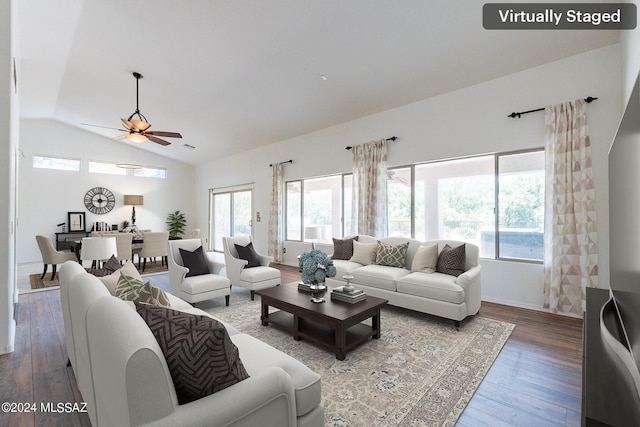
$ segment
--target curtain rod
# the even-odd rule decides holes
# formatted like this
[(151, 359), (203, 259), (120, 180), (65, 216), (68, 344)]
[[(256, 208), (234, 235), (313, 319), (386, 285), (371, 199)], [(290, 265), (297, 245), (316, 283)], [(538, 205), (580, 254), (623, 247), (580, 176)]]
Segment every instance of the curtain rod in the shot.
[[(277, 164), (282, 164), (291, 163), (293, 162), (291, 159), (287, 161), (280, 162)], [(269, 164), (269, 167), (273, 167), (273, 164)]]
[[(513, 112), (509, 115), (506, 117), (515, 118), (519, 118), (522, 116), (521, 115), (545, 110), (545, 108), (540, 108), (536, 109), (522, 112)], [(599, 99), (596, 97), (587, 96), (589, 97), (585, 98), (584, 99), (585, 102), (590, 103), (593, 101)]]
[[(393, 136), (391, 137), (386, 139), (386, 141), (394, 141), (398, 139), (398, 137), (397, 136)], [(354, 147), (350, 146), (345, 147), (346, 150), (350, 150)]]

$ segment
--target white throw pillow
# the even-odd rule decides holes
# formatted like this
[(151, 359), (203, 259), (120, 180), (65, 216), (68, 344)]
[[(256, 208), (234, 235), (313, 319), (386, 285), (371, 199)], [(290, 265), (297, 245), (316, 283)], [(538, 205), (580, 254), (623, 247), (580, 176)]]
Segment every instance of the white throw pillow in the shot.
[(428, 246), (422, 245), (418, 248), (416, 252), (412, 263), (411, 270), (413, 272), (434, 273), (436, 269), (438, 258), (438, 243)]
[(142, 280), (142, 279), (134, 264), (130, 261), (127, 261), (123, 267), (111, 274), (106, 276), (100, 277), (99, 278), (108, 290), (109, 290), (110, 294), (115, 296), (115, 291), (119, 278), (120, 280), (121, 272), (126, 275), (137, 279)]
[(361, 243), (354, 240), (353, 243), (353, 255), (350, 259), (350, 261), (358, 263), (365, 265), (375, 264), (376, 258), (377, 243)]

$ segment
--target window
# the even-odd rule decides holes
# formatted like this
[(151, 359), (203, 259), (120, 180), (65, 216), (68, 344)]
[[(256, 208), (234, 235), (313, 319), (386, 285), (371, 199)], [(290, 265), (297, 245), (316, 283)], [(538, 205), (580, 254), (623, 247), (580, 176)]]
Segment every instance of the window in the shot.
[(544, 210), (545, 188), (545, 166), (544, 151), (534, 151), (521, 153), (498, 155), (498, 253), (497, 258), (511, 258), (529, 260), (542, 260), (544, 253)]
[[(495, 204), (495, 188), (494, 155), (430, 163), (415, 166), (415, 238), (419, 240), (448, 239), (468, 241), (479, 245), (482, 230), (494, 230), (495, 218), (494, 210)], [(481, 256), (485, 256), (481, 249)]]
[(47, 156), (33, 155), (32, 167), (36, 168), (53, 169), (58, 170), (79, 172), (81, 168), (80, 159), (63, 158)]
[(286, 214), (287, 224), (287, 240), (304, 240), (304, 227), (319, 227), (320, 238), (314, 240), (321, 242), (331, 242), (333, 237), (342, 237), (342, 175), (324, 177), (288, 182), (286, 186), (287, 192)]
[(137, 177), (147, 177), (152, 178), (167, 179), (167, 172), (166, 168), (160, 168), (144, 167), (142, 168), (133, 170), (133, 175)]
[(213, 250), (218, 251), (223, 251), (222, 237), (247, 235), (251, 235), (252, 201), (252, 190), (240, 190), (238, 191), (219, 193), (212, 193), (212, 218), (213, 222), (211, 239)]
[(387, 176), (387, 206), (388, 236), (412, 237), (412, 190), (411, 167), (400, 168), (389, 169)]
[(126, 169), (118, 167), (115, 163), (109, 163), (94, 161), (89, 161), (89, 172), (94, 173), (100, 173), (118, 175), (126, 175), (127, 171)]

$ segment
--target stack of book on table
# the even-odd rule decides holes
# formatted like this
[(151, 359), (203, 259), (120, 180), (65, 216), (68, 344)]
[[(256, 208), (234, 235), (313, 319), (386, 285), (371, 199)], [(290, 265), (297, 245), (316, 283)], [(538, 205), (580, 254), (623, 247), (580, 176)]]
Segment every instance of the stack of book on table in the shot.
[(332, 290), (331, 295), (331, 299), (351, 303), (356, 303), (362, 301), (366, 299), (366, 293), (362, 290), (354, 289), (351, 291), (346, 291), (341, 287), (337, 287)]

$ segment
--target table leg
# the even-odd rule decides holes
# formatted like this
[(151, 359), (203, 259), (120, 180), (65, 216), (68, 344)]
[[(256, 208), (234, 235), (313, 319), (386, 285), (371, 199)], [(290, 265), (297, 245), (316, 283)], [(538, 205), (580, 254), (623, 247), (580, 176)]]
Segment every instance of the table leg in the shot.
[(294, 314), (293, 321), (293, 337), (295, 341), (300, 341), (301, 339), (300, 334), (299, 336), (300, 320), (299, 316)]
[(372, 327), (375, 332), (374, 336), (372, 337), (375, 339), (379, 339), (381, 335), (381, 331), (380, 329), (381, 325), (380, 316), (380, 312), (378, 311), (376, 315), (372, 316)]
[(263, 326), (267, 326), (269, 322), (268, 319), (269, 312), (269, 308), (268, 304), (265, 303), (263, 298), (261, 306), (261, 318), (262, 324)]
[(346, 356), (346, 330), (343, 325), (339, 325), (335, 331), (336, 358), (339, 360), (344, 360)]

